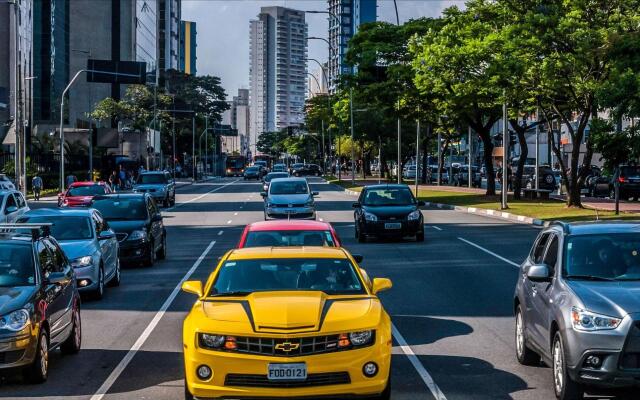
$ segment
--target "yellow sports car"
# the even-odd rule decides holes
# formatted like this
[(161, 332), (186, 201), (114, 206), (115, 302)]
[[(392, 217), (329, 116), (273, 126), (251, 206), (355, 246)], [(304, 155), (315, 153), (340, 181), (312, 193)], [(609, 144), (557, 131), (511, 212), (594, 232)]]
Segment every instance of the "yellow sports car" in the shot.
[(195, 294), (199, 297), (184, 322), (183, 333), (185, 372), (185, 398), (277, 398), (298, 397), (369, 398), (390, 399), (389, 375), (392, 341), (390, 318), (375, 294), (392, 286), (389, 279), (369, 279), (350, 254), (342, 248), (297, 247), (293, 248), (251, 248), (232, 250), (225, 255), (204, 286), (200, 281), (185, 281), (182, 287), (184, 291)]

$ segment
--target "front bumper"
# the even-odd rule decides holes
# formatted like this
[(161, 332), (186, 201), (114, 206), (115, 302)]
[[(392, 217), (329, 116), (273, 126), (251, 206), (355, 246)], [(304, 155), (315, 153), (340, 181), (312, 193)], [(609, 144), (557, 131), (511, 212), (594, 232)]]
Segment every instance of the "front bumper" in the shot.
[[(422, 219), (416, 220), (391, 220), (365, 221), (364, 223), (360, 223), (361, 232), (366, 235), (370, 235), (390, 237), (397, 237), (414, 236), (423, 229)], [(388, 229), (386, 224), (398, 224), (398, 223), (402, 226), (398, 229)]]
[(265, 214), (267, 218), (280, 219), (316, 219), (316, 212), (315, 207), (269, 207), (265, 209)]
[(158, 201), (162, 201), (168, 198), (167, 192), (165, 191), (157, 191), (142, 190), (136, 189), (134, 188), (133, 192), (136, 193), (148, 193), (154, 200)]
[(75, 272), (78, 291), (82, 292), (87, 291), (91, 291), (97, 289), (99, 280), (98, 279), (99, 267), (92, 265), (89, 266), (74, 268), (74, 272)]
[(140, 262), (146, 260), (147, 255), (149, 250), (150, 242), (146, 240), (126, 240), (119, 242), (119, 258), (121, 262)]
[[(300, 357), (274, 357), (205, 350), (185, 344), (184, 348), (186, 385), (189, 391), (198, 398), (274, 398), (329, 397), (341, 399), (374, 396), (383, 392), (387, 386), (390, 367), (391, 347), (390, 338), (376, 338), (376, 345), (360, 349)], [(348, 373), (349, 383), (318, 385), (309, 385), (302, 387), (280, 387), (238, 386), (226, 385), (227, 375), (234, 374), (257, 376), (266, 376), (269, 363), (306, 363), (308, 375), (339, 373)], [(378, 373), (372, 378), (365, 377), (362, 371), (363, 365), (368, 362), (375, 362), (379, 367)], [(211, 378), (207, 381), (200, 380), (195, 372), (200, 365), (208, 365), (213, 372)]]
[(38, 329), (30, 325), (22, 331), (14, 334), (0, 336), (0, 371), (28, 366), (33, 363), (37, 350)]

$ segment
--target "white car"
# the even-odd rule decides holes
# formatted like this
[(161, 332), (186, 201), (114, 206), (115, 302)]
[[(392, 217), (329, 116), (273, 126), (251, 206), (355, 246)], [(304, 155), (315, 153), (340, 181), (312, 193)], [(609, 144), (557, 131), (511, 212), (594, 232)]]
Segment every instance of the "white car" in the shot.
[(29, 210), (29, 208), (21, 192), (14, 190), (0, 190), (0, 223), (14, 223), (21, 216)]
[(0, 174), (0, 190), (14, 190), (16, 189), (14, 183), (4, 174)]

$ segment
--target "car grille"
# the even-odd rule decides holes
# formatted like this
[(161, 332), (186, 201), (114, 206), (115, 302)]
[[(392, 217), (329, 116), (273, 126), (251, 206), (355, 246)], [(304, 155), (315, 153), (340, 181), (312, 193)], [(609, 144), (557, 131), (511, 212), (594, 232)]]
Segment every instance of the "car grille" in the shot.
[(24, 350), (18, 350), (14, 351), (0, 352), (0, 364), (11, 364), (16, 362), (20, 360), (24, 354)]
[(122, 242), (127, 239), (128, 235), (127, 233), (116, 233), (116, 237), (119, 242)]
[(321, 386), (347, 384), (351, 383), (350, 377), (348, 372), (333, 372), (331, 373), (325, 373), (309, 374), (306, 380), (302, 381), (270, 381), (266, 375), (240, 374), (228, 374), (225, 378), (225, 386), (246, 387), (286, 388), (295, 388)]
[(630, 330), (627, 339), (622, 356), (620, 360), (620, 369), (640, 369), (640, 321), (636, 321)]

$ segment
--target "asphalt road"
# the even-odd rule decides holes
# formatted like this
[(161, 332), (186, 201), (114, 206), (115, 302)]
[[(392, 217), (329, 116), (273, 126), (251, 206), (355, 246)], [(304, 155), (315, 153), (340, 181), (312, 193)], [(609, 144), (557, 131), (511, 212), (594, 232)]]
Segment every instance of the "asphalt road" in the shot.
[[(392, 371), (393, 400), (418, 399), (553, 399), (551, 372), (547, 367), (522, 367), (514, 357), (512, 299), (518, 265), (525, 257), (538, 230), (533, 227), (446, 210), (425, 210), (426, 242), (394, 241), (359, 243), (354, 239), (352, 203), (354, 199), (335, 186), (313, 178), (313, 190), (319, 190), (318, 218), (333, 223), (350, 252), (364, 255), (363, 266), (372, 277), (392, 278), (395, 287), (381, 296), (393, 320), (395, 341)], [(128, 268), (123, 271), (121, 287), (108, 289), (103, 301), (86, 301), (82, 308), (83, 350), (76, 356), (63, 356), (57, 351), (51, 356), (49, 381), (41, 385), (26, 385), (18, 378), (7, 378), (0, 385), (0, 398), (31, 399), (180, 399), (183, 394), (181, 335), (182, 321), (194, 300), (192, 296), (178, 291), (179, 282), (192, 272), (191, 278), (204, 280), (215, 266), (218, 258), (235, 245), (245, 224), (263, 219), (261, 185), (230, 178), (179, 188), (176, 206), (164, 211), (169, 247), (167, 259), (150, 268)], [(51, 203), (39, 203), (32, 207), (55, 206)]]

